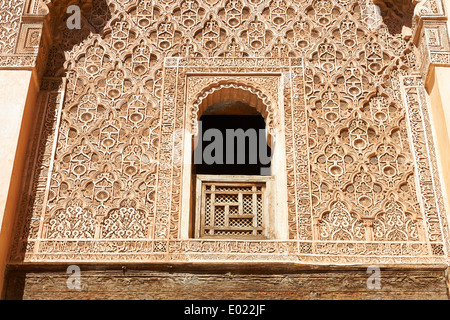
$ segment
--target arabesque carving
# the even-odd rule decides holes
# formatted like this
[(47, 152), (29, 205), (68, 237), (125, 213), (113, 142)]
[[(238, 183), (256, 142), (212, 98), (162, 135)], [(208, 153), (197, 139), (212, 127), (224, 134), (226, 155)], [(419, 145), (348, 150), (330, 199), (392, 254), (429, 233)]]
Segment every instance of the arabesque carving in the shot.
[[(82, 29), (74, 32), (61, 27), (55, 29), (58, 36), (49, 51), (39, 104), (40, 115), (36, 124), (36, 136), (29, 158), (28, 185), (18, 217), (18, 229), (11, 257), (13, 262), (94, 261), (184, 261), (218, 259), (233, 261), (251, 260), (296, 261), (309, 263), (442, 262), (447, 254), (448, 240), (446, 215), (443, 207), (431, 134), (425, 130), (430, 124), (427, 104), (419, 77), (421, 53), (414, 49), (413, 37), (405, 35), (403, 25), (390, 25), (382, 19), (387, 6), (376, 12), (373, 1), (343, 0), (181, 0), (92, 0), (92, 10), (83, 13)], [(264, 103), (256, 109), (263, 110), (269, 129), (284, 128), (286, 163), (288, 240), (179, 239), (183, 188), (183, 165), (173, 159), (174, 150), (184, 138), (173, 134), (179, 129), (194, 129), (199, 110), (207, 106), (203, 100), (221, 90), (236, 91), (251, 104), (253, 95)], [(7, 53), (13, 51), (14, 34), (2, 38), (1, 51)], [(0, 17), (11, 25), (0, 24), (5, 33), (15, 28), (15, 14)], [(438, 40), (439, 31), (427, 31), (427, 39), (436, 46), (449, 44)], [(13, 1), (6, 1), (12, 12), (20, 13), (19, 5)], [(400, 12), (391, 12), (393, 17), (400, 16)]]

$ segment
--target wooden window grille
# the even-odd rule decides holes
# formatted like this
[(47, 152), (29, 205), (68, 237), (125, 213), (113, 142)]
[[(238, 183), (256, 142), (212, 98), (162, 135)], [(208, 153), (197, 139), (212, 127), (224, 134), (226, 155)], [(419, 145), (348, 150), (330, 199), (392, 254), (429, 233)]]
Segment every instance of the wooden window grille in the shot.
[(197, 192), (201, 192), (197, 196), (197, 237), (204, 238), (265, 238), (264, 233), (265, 210), (266, 182), (262, 181), (233, 181), (233, 175), (229, 179), (225, 179), (221, 181), (214, 181), (198, 180)]

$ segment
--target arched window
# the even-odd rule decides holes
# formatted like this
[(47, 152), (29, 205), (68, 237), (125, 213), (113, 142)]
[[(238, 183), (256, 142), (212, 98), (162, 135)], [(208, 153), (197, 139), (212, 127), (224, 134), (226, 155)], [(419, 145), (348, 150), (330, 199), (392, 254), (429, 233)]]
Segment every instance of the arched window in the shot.
[[(274, 212), (279, 202), (283, 205), (283, 196), (275, 196), (276, 189), (279, 193), (286, 188), (285, 181), (286, 175), (284, 154), (280, 152), (274, 168), (273, 157), (284, 142), (277, 146), (270, 130), (273, 126), (273, 111), (267, 98), (258, 91), (244, 86), (226, 84), (209, 89), (202, 94), (194, 107), (196, 120), (192, 142), (184, 141), (192, 151), (191, 167), (185, 167), (183, 180), (185, 187), (191, 190), (191, 199), (183, 194), (184, 214), (182, 218), (183, 231), (182, 237), (204, 238), (249, 239), (280, 239), (286, 234), (287, 224), (283, 209), (280, 216), (275, 217)], [(285, 187), (274, 188), (279, 184)]]

